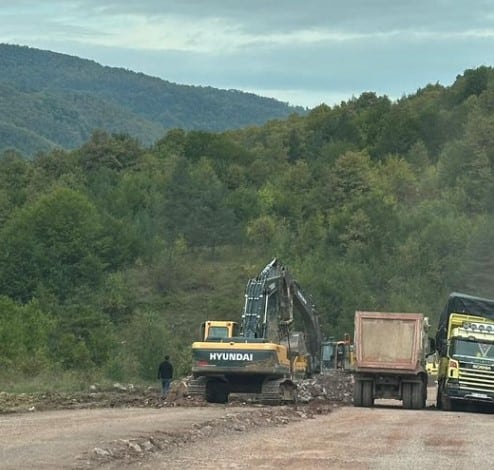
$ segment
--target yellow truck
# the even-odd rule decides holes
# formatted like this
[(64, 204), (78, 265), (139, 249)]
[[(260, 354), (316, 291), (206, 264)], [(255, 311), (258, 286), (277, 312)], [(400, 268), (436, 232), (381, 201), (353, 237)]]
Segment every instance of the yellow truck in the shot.
[(436, 340), (436, 345), (439, 357), (437, 398), (436, 403), (437, 408), (448, 411), (458, 409), (467, 404), (494, 403), (494, 300), (454, 292), (450, 295), (447, 303), (440, 316)]

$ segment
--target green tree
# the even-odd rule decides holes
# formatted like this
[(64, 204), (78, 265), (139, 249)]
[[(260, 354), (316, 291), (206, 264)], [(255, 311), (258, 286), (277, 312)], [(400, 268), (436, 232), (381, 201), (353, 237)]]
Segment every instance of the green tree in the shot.
[(65, 188), (58, 188), (21, 209), (11, 218), (0, 233), (0, 293), (25, 302), (33, 297), (38, 287), (44, 286), (62, 300), (79, 290), (81, 286), (98, 286), (104, 270), (104, 262), (100, 252), (103, 233), (100, 218), (94, 206), (81, 194)]
[[(0, 217), (7, 218), (12, 210), (23, 205), (27, 200), (29, 196), (28, 190), (33, 174), (31, 165), (21, 155), (16, 152), (10, 151), (5, 151), (0, 158), (0, 189), (4, 202), (0, 208)], [(0, 218), (0, 223), (3, 221)]]
[(116, 171), (121, 171), (125, 169), (136, 165), (142, 152), (137, 140), (126, 134), (109, 134), (104, 131), (99, 130), (93, 132), (91, 139), (75, 152), (83, 169), (87, 172), (97, 172), (104, 168)]
[(189, 245), (194, 247), (203, 246), (210, 248), (213, 252), (219, 244), (230, 242), (238, 237), (237, 223), (233, 209), (227, 206), (228, 191), (218, 178), (209, 159), (204, 158), (189, 170), (188, 165), (183, 161), (177, 167), (175, 176), (167, 189), (167, 199), (165, 207), (165, 216), (168, 223), (168, 232), (173, 240), (183, 234)]
[(50, 334), (55, 324), (54, 319), (42, 311), (38, 302), (33, 301), (25, 305), (21, 305), (6, 297), (0, 297), (0, 368), (28, 374), (32, 376), (36, 375), (49, 365), (48, 343)]

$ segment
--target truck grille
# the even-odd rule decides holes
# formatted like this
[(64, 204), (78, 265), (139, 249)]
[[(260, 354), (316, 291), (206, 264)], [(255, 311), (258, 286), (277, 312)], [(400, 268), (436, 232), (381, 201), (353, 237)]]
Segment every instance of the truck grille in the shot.
[(476, 392), (492, 394), (494, 393), (494, 370), (489, 370), (473, 369), (471, 364), (466, 365), (460, 365), (459, 376), (459, 385), (461, 390)]

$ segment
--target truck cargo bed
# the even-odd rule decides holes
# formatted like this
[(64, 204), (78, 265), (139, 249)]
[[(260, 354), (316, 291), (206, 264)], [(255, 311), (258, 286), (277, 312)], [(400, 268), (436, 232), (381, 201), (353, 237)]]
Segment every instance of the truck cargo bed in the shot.
[(355, 321), (356, 371), (384, 371), (389, 373), (409, 371), (414, 374), (420, 367), (420, 359), (423, 353), (422, 336), (422, 331), (424, 319), (423, 315), (419, 313), (400, 313), (368, 312), (356, 311)]

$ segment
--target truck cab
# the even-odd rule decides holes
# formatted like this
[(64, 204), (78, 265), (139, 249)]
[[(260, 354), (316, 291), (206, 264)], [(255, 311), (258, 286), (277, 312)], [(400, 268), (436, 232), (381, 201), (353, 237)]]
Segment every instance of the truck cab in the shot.
[(453, 409), (458, 405), (469, 402), (481, 402), (494, 403), (494, 321), (487, 318), (459, 313), (452, 313), (449, 318), (448, 337), (445, 350), (442, 351), (438, 374), (438, 384), (437, 407), (447, 410)]

